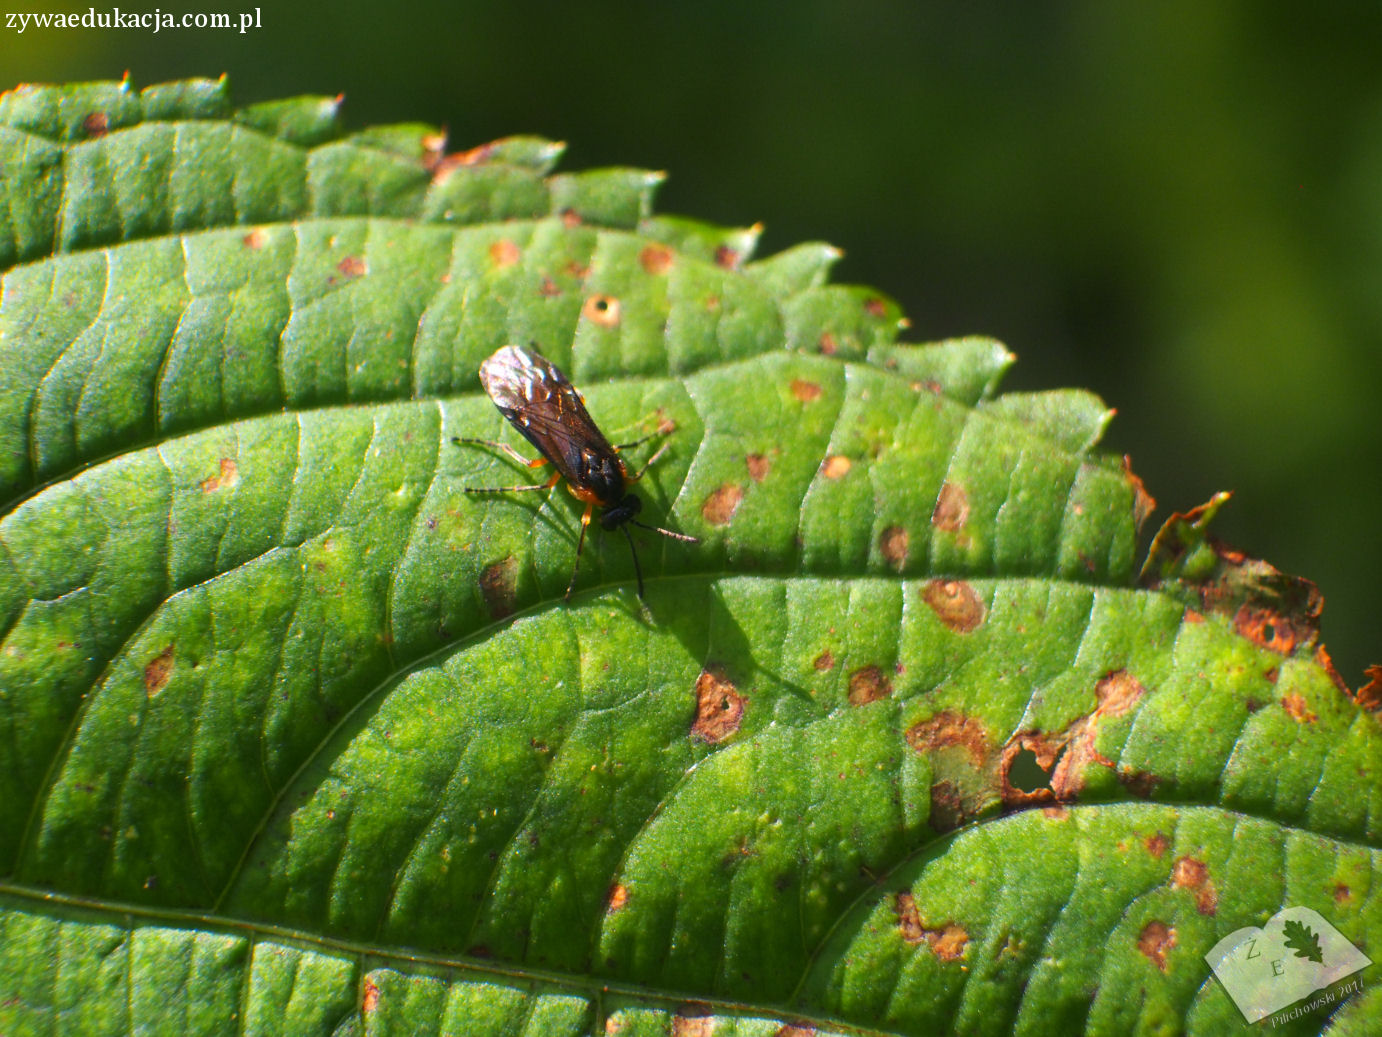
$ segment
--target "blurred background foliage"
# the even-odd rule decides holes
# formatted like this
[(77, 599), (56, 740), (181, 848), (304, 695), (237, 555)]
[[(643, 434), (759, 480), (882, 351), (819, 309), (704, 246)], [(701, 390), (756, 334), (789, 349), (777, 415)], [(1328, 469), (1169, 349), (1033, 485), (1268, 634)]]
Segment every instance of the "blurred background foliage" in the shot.
[[(762, 252), (821, 238), (847, 251), (836, 279), (874, 284), (897, 297), (911, 317), (914, 342), (977, 331), (1001, 338), (1021, 357), (1006, 388), (1091, 387), (1120, 411), (1106, 445), (1129, 454), (1160, 506), (1149, 527), (1227, 487), (1237, 493), (1217, 527), (1222, 537), (1322, 586), (1325, 641), (1351, 687), (1369, 662), (1382, 662), (1378, 600), (1382, 577), (1382, 420), (1382, 5), (1373, 0), (1305, 6), (1280, 0), (1168, 0), (1155, 4), (1076, 2), (639, 3), (590, 0), (577, 4), (342, 1), (263, 7), (260, 31), (0, 29), (0, 83), (132, 77), (137, 84), (227, 72), (241, 104), (299, 93), (345, 94), (348, 125), (419, 120), (448, 126), (454, 149), (521, 131), (570, 141), (565, 169), (622, 163), (669, 170), (658, 208), (731, 224), (766, 223)], [(244, 0), (163, 1), (162, 11), (239, 11)], [(15, 0), (8, 10), (86, 12), (87, 4)]]

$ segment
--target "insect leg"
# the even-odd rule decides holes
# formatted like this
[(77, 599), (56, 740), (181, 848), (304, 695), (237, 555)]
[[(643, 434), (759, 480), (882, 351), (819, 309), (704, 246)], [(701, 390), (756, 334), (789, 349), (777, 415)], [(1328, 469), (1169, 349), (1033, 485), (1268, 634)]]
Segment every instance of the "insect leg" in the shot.
[(657, 449), (647, 460), (637, 473), (629, 477), (629, 481), (634, 482), (639, 481), (649, 468), (670, 446), (670, 440)]
[(570, 579), (566, 591), (564, 600), (569, 601), (574, 585), (578, 571), (580, 558), (583, 548), (587, 527), (589, 523), (594, 505), (593, 502), (588, 502), (581, 519), (581, 526), (577, 550)]
[(618, 527), (623, 531), (625, 536), (628, 541), (635, 569), (637, 582), (638, 594), (640, 601), (644, 600), (644, 587), (640, 564), (638, 560), (635, 546), (627, 524)]
[(552, 477), (544, 483), (498, 487), (461, 487), (462, 492), (469, 493), (496, 493), (529, 491), (549, 489), (562, 479), (560, 473), (554, 473)]
[(467, 437), (453, 437), (452, 442), (457, 445), (475, 445), (487, 447), (501, 451), (525, 467), (535, 468), (540, 467), (548, 463), (546, 458), (529, 459), (524, 457), (508, 444), (496, 441)]

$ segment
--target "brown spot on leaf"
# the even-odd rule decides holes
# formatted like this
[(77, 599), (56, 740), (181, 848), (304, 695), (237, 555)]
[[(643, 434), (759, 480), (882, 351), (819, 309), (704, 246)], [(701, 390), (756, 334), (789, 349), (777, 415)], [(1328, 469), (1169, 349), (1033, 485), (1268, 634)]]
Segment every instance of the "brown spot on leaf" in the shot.
[(627, 904), (629, 897), (629, 891), (625, 885), (616, 883), (610, 888), (607, 899), (607, 913), (617, 912)]
[(1350, 902), (1352, 898), (1352, 892), (1350, 886), (1340, 883), (1335, 886), (1333, 897), (1337, 904), (1344, 904)]
[(881, 669), (875, 665), (869, 665), (855, 670), (850, 673), (848, 681), (848, 700), (852, 706), (860, 706), (876, 701), (893, 693), (891, 683)]
[(352, 255), (347, 255), (338, 262), (337, 269), (344, 277), (352, 279), (362, 276), (368, 271), (363, 257)]
[(696, 717), (691, 729), (691, 736), (709, 744), (716, 744), (736, 733), (740, 726), (746, 705), (746, 697), (739, 693), (734, 683), (718, 667), (709, 667), (702, 670), (695, 684), (695, 691), (697, 706)]
[(937, 957), (945, 961), (955, 961), (963, 957), (968, 943), (968, 935), (965, 929), (952, 921), (940, 926), (929, 927), (924, 923), (914, 899), (910, 893), (898, 893), (894, 901), (894, 911), (897, 917), (899, 933), (906, 942), (914, 944), (926, 943)]
[(1290, 654), (1302, 638), (1302, 634), (1289, 619), (1272, 609), (1252, 606), (1245, 604), (1234, 615), (1234, 626), (1238, 633), (1264, 648), (1285, 655)]
[(887, 310), (886, 304), (880, 299), (876, 297), (869, 297), (864, 304), (864, 308), (869, 315), (875, 318), (882, 318), (886, 316)]
[(821, 652), (813, 661), (813, 668), (817, 671), (827, 671), (834, 667), (834, 659), (832, 654), (828, 649)]
[(649, 275), (666, 275), (672, 266), (674, 255), (671, 249), (663, 245), (657, 244), (650, 244), (642, 249), (639, 255), (640, 264)]
[(241, 239), (244, 246), (252, 250), (257, 250), (263, 247), (267, 243), (268, 237), (268, 233), (263, 227), (256, 227), (245, 234)]
[(885, 528), (879, 535), (879, 549), (886, 561), (897, 571), (901, 571), (905, 565), (909, 552), (909, 534), (905, 527), (894, 525)]
[(825, 459), (820, 468), (821, 473), (825, 478), (834, 480), (842, 478), (852, 469), (852, 461), (844, 455), (830, 455)]
[(573, 228), (581, 226), (582, 222), (581, 216), (573, 209), (568, 207), (559, 214), (564, 227)]
[(769, 473), (771, 466), (771, 462), (769, 458), (761, 454), (752, 453), (745, 456), (746, 467), (751, 478), (757, 483), (762, 483)]
[(518, 563), (514, 557), (510, 556), (488, 566), (480, 573), (479, 586), (486, 609), (491, 618), (497, 620), (512, 615), (515, 606)]
[(969, 818), (971, 811), (966, 805), (962, 791), (955, 783), (944, 779), (933, 782), (930, 791), (930, 807), (928, 817), (928, 823), (934, 831), (943, 833), (955, 830), (965, 824)]
[(582, 307), (582, 316), (593, 323), (603, 327), (609, 327), (618, 326), (620, 319), (620, 300), (613, 296), (602, 294), (597, 294), (588, 297)]
[(1217, 910), (1217, 893), (1214, 885), (1210, 878), (1207, 865), (1202, 861), (1187, 855), (1177, 859), (1173, 865), (1172, 878), (1173, 885), (1191, 890), (1195, 898), (1197, 911), (1203, 915), (1214, 915)]
[(1166, 972), (1166, 956), (1168, 951), (1176, 945), (1176, 933), (1174, 928), (1159, 920), (1154, 920), (1144, 925), (1137, 942), (1138, 951), (1154, 963), (1161, 972)]
[(978, 628), (985, 619), (985, 606), (977, 593), (968, 582), (953, 580), (932, 580), (926, 584), (922, 591), (923, 598), (944, 625), (956, 633), (967, 634)]
[(521, 248), (513, 241), (506, 238), (495, 241), (491, 244), (488, 251), (491, 262), (495, 268), (502, 269), (514, 265), (519, 262), (521, 255)]
[(362, 980), (361, 1003), (361, 1009), (363, 1014), (371, 1014), (377, 1010), (381, 994), (378, 985), (371, 976), (367, 975)]
[(144, 669), (144, 680), (147, 696), (151, 698), (158, 694), (169, 682), (174, 665), (174, 646), (170, 643), (163, 651), (148, 662)]
[(1170, 846), (1170, 839), (1163, 833), (1158, 831), (1145, 840), (1145, 845), (1149, 853), (1154, 857), (1159, 858), (1163, 856)]
[(93, 139), (105, 136), (109, 130), (109, 120), (107, 112), (99, 111), (88, 114), (83, 120), (82, 126), (85, 134)]
[(932, 525), (941, 530), (949, 532), (959, 532), (966, 524), (969, 514), (969, 504), (966, 492), (960, 485), (946, 481), (942, 486), (931, 518)]
[(672, 1037), (712, 1037), (715, 1029), (715, 1019), (709, 1008), (698, 1005), (689, 1005), (681, 1008), (677, 1015), (672, 1017)]
[(800, 1026), (788, 1024), (781, 1027), (774, 1033), (773, 1037), (814, 1037), (817, 1033), (817, 1029), (807, 1026)]
[(538, 289), (539, 294), (545, 298), (554, 298), (562, 295), (562, 290), (552, 278), (544, 275)]
[(718, 487), (706, 498), (701, 507), (702, 516), (710, 525), (723, 526), (730, 522), (743, 500), (743, 490), (735, 483), (725, 483)]
[(834, 335), (829, 332), (825, 332), (820, 336), (818, 345), (821, 353), (825, 355), (834, 355), (838, 349), (838, 344)]
[(793, 379), (790, 383), (790, 389), (794, 397), (800, 402), (808, 403), (819, 399), (822, 394), (821, 386), (815, 382), (799, 379)]
[(722, 268), (731, 270), (738, 269), (741, 261), (741, 252), (721, 243), (715, 250), (715, 263)]
[(943, 710), (933, 716), (915, 724), (907, 730), (905, 736), (909, 745), (917, 752), (928, 753), (951, 747), (960, 747), (965, 750), (976, 765), (983, 766), (990, 753), (988, 734), (981, 720), (953, 710)]
[(1295, 692), (1290, 692), (1281, 697), (1281, 703), (1286, 713), (1299, 723), (1314, 723), (1317, 719), (1317, 714), (1309, 708), (1307, 703), (1303, 696)]
[(1042, 815), (1048, 819), (1054, 821), (1065, 821), (1070, 815), (1069, 810), (1060, 805), (1048, 805), (1041, 809)]
[(219, 462), (218, 474), (209, 477), (201, 481), (199, 485), (203, 493), (211, 493), (223, 488), (232, 488), (238, 483), (238, 464), (231, 458), (222, 458)]
[(1098, 703), (1095, 712), (1103, 716), (1118, 716), (1128, 711), (1145, 693), (1145, 688), (1123, 668), (1109, 673), (1096, 684), (1095, 692)]
[[(1153, 797), (1162, 779), (1156, 775), (1142, 770), (1125, 769), (1117, 772), (1118, 781), (1134, 795), (1142, 799), (1149, 799)], [(1107, 766), (1113, 766), (1112, 762), (1101, 756), (1097, 756), (1099, 762)]]
[(1029, 789), (1018, 786), (1011, 781), (1012, 769), (1024, 752), (1030, 753), (1036, 766), (1047, 775), (1048, 784), (1058, 754), (1064, 743), (1052, 739), (1038, 731), (1022, 731), (1010, 738), (1001, 751), (999, 770), (1002, 803), (1010, 807), (1025, 806), (1049, 800), (1053, 797), (1052, 789), (1043, 784)]

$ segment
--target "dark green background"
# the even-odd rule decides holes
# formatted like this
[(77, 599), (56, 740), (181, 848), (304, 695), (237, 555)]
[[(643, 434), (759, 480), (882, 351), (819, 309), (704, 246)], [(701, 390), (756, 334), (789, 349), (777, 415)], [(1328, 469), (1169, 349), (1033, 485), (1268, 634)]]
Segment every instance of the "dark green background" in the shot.
[[(897, 297), (913, 320), (914, 341), (978, 331), (1002, 338), (1021, 358), (1006, 387), (1089, 386), (1120, 410), (1106, 443), (1128, 454), (1161, 506), (1152, 524), (1224, 487), (1237, 491), (1218, 528), (1226, 539), (1322, 586), (1325, 640), (1350, 686), (1382, 653), (1377, 612), (1382, 575), (1382, 350), (1382, 4), (1362, 2), (1304, 6), (1287, 2), (871, 3), (363, 3), (263, 6), (261, 31), (0, 30), (0, 83), (119, 77), (127, 68), (137, 84), (227, 71), (242, 103), (299, 93), (346, 94), (349, 124), (419, 120), (448, 125), (454, 148), (518, 131), (569, 140), (568, 168), (621, 163), (669, 170), (658, 207), (726, 223), (765, 222), (764, 252), (804, 239), (828, 239), (848, 252), (837, 279), (875, 284)], [(163, 2), (165, 12), (240, 10), (234, 1)], [(89, 5), (16, 0), (6, 9), (86, 11)]]

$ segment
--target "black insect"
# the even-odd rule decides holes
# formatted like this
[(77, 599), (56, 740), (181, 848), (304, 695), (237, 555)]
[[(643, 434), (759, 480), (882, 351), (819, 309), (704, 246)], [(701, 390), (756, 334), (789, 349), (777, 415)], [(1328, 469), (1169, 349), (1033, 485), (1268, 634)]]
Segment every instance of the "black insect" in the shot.
[(696, 544), (697, 538), (640, 522), (634, 517), (641, 509), (641, 499), (628, 490), (628, 484), (638, 481), (669, 444), (660, 447), (636, 474), (631, 475), (617, 452), (644, 443), (658, 432), (627, 444), (612, 446), (587, 413), (581, 396), (562, 372), (535, 350), (510, 345), (500, 348), (479, 366), (481, 385), (503, 415), (543, 456), (529, 460), (505, 443), (458, 436), (452, 442), (496, 448), (528, 468), (538, 468), (550, 463), (557, 470), (545, 483), (489, 488), (465, 488), (466, 493), (497, 493), (549, 489), (564, 478), (571, 493), (586, 504), (573, 569), (565, 595), (568, 601), (574, 586), (587, 528), (594, 508), (600, 507), (599, 523), (606, 530), (620, 529), (628, 540), (634, 564), (640, 600), (644, 595), (643, 578), (628, 524), (651, 530), (673, 539)]

